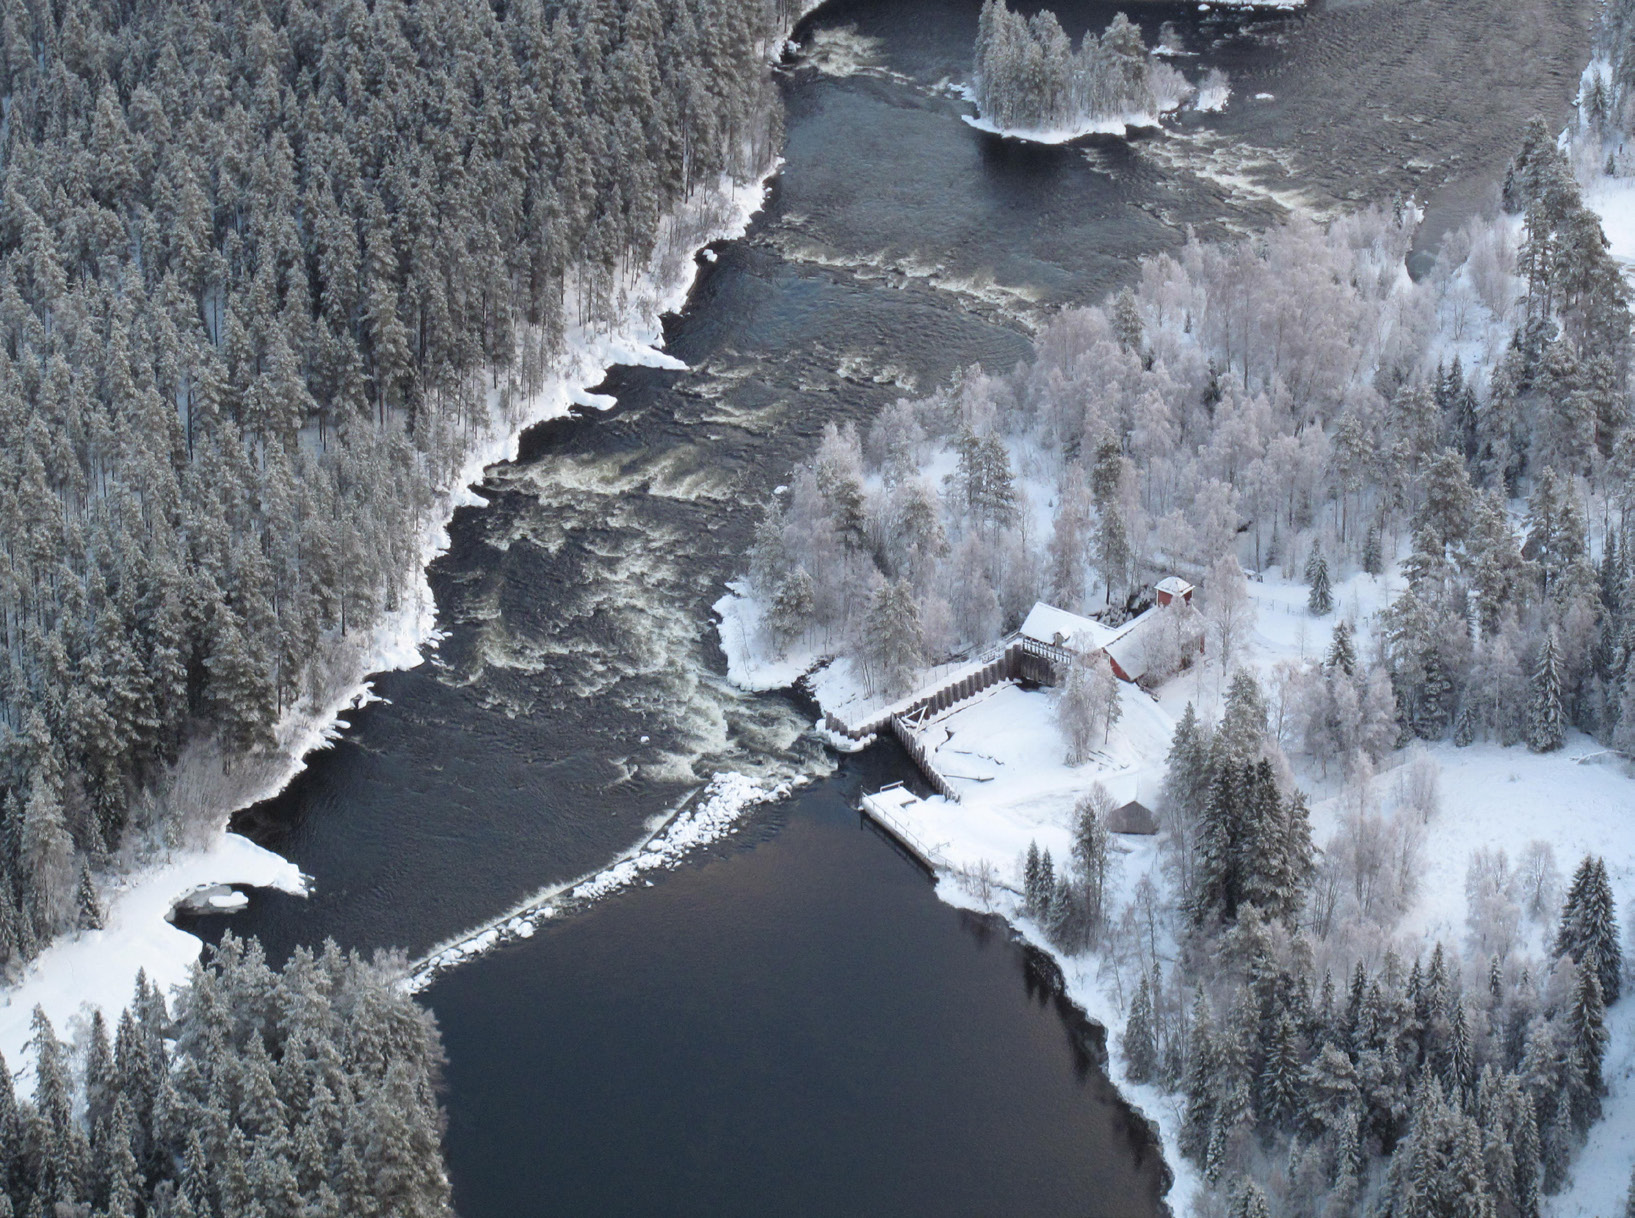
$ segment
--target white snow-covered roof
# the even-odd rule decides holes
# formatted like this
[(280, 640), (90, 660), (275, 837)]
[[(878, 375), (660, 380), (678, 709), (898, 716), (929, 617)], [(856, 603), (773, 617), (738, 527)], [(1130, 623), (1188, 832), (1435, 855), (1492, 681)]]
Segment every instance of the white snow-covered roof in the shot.
[(1147, 670), (1147, 661), (1145, 641), (1149, 626), (1157, 621), (1158, 607), (1154, 606), (1132, 619), (1116, 631), (1105, 645), (1106, 653), (1115, 661), (1130, 681), (1137, 681)]
[(1183, 596), (1186, 592), (1191, 590), (1193, 586), (1178, 576), (1170, 575), (1158, 582), (1155, 586), (1155, 591), (1167, 593), (1177, 597)]
[(1037, 601), (1020, 628), (1021, 635), (1039, 642), (1060, 646), (1072, 643), (1072, 649), (1085, 652), (1098, 650), (1119, 633), (1094, 620)]
[(1147, 660), (1144, 631), (1131, 631), (1110, 642), (1105, 649), (1107, 655), (1115, 661), (1125, 677), (1131, 681), (1138, 681), (1146, 672)]

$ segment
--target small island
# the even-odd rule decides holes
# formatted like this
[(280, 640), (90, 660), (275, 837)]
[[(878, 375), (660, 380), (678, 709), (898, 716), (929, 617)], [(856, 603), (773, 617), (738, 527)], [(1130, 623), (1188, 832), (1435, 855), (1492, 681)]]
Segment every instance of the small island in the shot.
[(1041, 143), (1061, 143), (1093, 133), (1123, 134), (1130, 126), (1156, 126), (1160, 116), (1179, 108), (1195, 91), (1181, 73), (1155, 56), (1146, 44), (1139, 28), (1120, 12), (1098, 38), (1088, 32), (1076, 50), (1052, 11), (1043, 10), (1030, 17), (1010, 11), (1003, 0), (986, 0), (979, 21), (971, 96), (979, 115), (964, 120), (978, 129)]

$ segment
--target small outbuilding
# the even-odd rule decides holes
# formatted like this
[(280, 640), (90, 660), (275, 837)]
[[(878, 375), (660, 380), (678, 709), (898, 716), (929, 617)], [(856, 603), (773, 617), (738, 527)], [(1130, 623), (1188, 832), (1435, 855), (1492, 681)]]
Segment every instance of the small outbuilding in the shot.
[(1159, 581), (1154, 587), (1157, 603), (1161, 607), (1165, 607), (1178, 600), (1190, 606), (1194, 589), (1192, 585), (1174, 574)]
[(1155, 835), (1158, 831), (1158, 822), (1152, 811), (1138, 801), (1132, 800), (1108, 814), (1107, 828), (1112, 832), (1131, 835)]

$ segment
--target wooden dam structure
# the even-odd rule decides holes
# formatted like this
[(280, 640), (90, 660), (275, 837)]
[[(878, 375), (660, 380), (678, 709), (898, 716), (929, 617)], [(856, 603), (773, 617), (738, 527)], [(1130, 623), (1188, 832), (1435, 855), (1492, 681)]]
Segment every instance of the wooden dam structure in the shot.
[(930, 753), (919, 736), (918, 728), (930, 719), (999, 684), (1021, 682), (1055, 686), (1063, 668), (1073, 659), (1068, 649), (1014, 634), (981, 658), (943, 678), (940, 682), (904, 701), (879, 710), (854, 723), (847, 723), (831, 712), (825, 715), (825, 727), (832, 732), (856, 741), (888, 730), (897, 738), (932, 788), (951, 802), (960, 802), (958, 792), (932, 763)]
[[(1177, 660), (1182, 668), (1203, 652), (1204, 636), (1201, 617), (1192, 605), (1193, 585), (1171, 575), (1154, 585), (1154, 601), (1134, 617), (1115, 626), (1037, 602), (1019, 629), (962, 666), (944, 671), (918, 692), (892, 705), (861, 710), (853, 722), (826, 711), (824, 725), (831, 734), (860, 742), (889, 730), (903, 747), (933, 790), (952, 803), (960, 803), (958, 788), (936, 766), (933, 753), (922, 736), (922, 728), (936, 717), (998, 685), (1012, 683), (1055, 686), (1073, 663), (1105, 662), (1117, 679), (1136, 685), (1169, 675)], [(940, 864), (933, 849), (914, 837), (902, 813), (918, 799), (898, 783), (863, 799), (862, 814), (933, 871)], [(1167, 632), (1157, 639), (1161, 647), (1178, 648), (1179, 655), (1155, 661), (1163, 667), (1155, 672), (1152, 645), (1157, 630)]]

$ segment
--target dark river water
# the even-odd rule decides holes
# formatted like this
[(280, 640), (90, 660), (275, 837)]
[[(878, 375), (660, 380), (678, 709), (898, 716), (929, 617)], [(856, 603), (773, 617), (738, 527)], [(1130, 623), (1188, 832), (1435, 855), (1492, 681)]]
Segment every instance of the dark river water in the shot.
[[(831, 420), (864, 420), (897, 396), (931, 389), (964, 364), (1005, 367), (1027, 356), (1035, 327), (1059, 306), (1095, 301), (1133, 276), (1141, 255), (1273, 224), (1291, 201), (1322, 208), (1417, 191), (1445, 227), (1489, 189), (1527, 112), (1560, 113), (1585, 42), (1582, 0), (1384, 0), (1267, 22), (1153, 3), (1134, 10), (1149, 32), (1173, 20), (1196, 55), (1180, 61), (1190, 75), (1219, 63), (1235, 76), (1233, 106), (1163, 134), (1030, 148), (977, 133), (959, 120), (977, 0), (832, 0), (797, 33), (803, 49), (781, 73), (787, 116), (786, 164), (748, 237), (722, 246), (666, 337), (690, 372), (619, 369), (602, 388), (618, 407), (531, 430), (516, 462), (494, 468), (431, 574), (446, 642), (418, 669), (377, 679), (382, 696), (278, 798), (239, 817), (239, 825), (315, 878), (308, 900), (258, 893), (233, 929), (261, 936), (276, 957), (302, 941), (423, 951), (549, 885), (595, 870), (717, 771), (815, 781), (684, 866), (440, 978), (423, 996), (439, 1016), (448, 1050), (448, 1149), (457, 1207), (466, 1218), (554, 1214), (1133, 1215), (1157, 1212), (1166, 1176), (1146, 1134), (1096, 1068), (1101, 1035), (1053, 997), (1047, 968), (998, 928), (939, 904), (924, 874), (858, 822), (858, 791), (907, 776), (905, 757), (883, 747), (839, 765), (804, 733), (812, 711), (783, 695), (745, 695), (727, 686), (708, 608), (740, 566), (760, 505)], [(1505, 91), (1465, 82), (1472, 54), (1502, 57), (1522, 38), (1534, 83)], [(1070, 34), (1107, 24), (1116, 4), (1057, 6)]]

